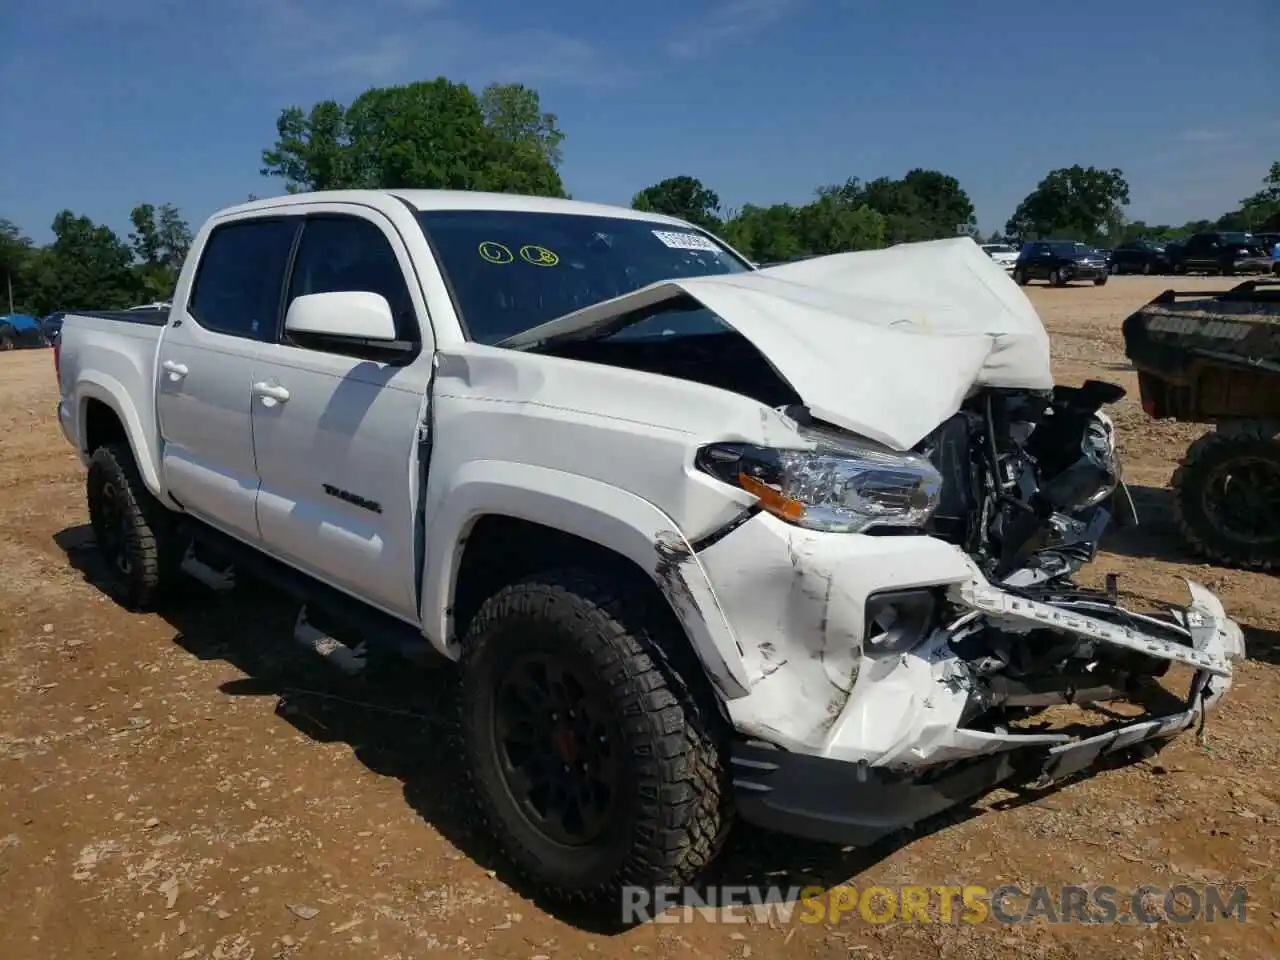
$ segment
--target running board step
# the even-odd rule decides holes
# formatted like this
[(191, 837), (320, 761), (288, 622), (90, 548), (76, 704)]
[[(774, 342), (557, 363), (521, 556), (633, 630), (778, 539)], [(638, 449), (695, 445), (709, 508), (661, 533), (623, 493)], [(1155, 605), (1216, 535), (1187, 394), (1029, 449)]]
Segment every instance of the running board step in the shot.
[(229, 566), (225, 571), (220, 571), (202, 561), (195, 555), (194, 546), (188, 546), (187, 551), (180, 565), (181, 571), (213, 590), (219, 592), (223, 592), (233, 589), (235, 585), (235, 575), (234, 568)]
[(307, 617), (307, 608), (305, 604), (301, 608), (295, 623), (294, 639), (308, 649), (327, 660), (348, 675), (354, 676), (363, 672), (367, 665), (367, 653), (366, 644), (362, 642), (355, 648), (350, 647), (310, 623)]
[(195, 544), (195, 554), (189, 553), (190, 563), (184, 560), (183, 569), (197, 579), (219, 590), (225, 590), (239, 580), (262, 581), (311, 610), (306, 624), (324, 638), (336, 634), (361, 641), (356, 650), (366, 647), (374, 655), (390, 654), (424, 667), (450, 663), (433, 648), (416, 625), (391, 616), (229, 537), (189, 517), (186, 524)]

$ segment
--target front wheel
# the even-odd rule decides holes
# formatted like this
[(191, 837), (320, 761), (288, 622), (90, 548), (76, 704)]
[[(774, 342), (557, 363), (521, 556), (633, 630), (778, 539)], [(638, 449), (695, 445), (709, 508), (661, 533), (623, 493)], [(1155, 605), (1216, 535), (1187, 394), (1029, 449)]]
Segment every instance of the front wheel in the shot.
[(1065, 275), (1061, 269), (1054, 269), (1050, 274), (1049, 281), (1052, 286), (1058, 287), (1065, 286), (1067, 282), (1065, 276)]
[(1229, 433), (1209, 432), (1191, 445), (1172, 479), (1176, 521), (1189, 545), (1211, 559), (1228, 565), (1268, 570), (1280, 566), (1280, 445), (1265, 428), (1260, 427), (1235, 430)]
[(1093, 282), (1095, 286), (1102, 286), (1106, 284), (1108, 279), (1106, 275), (1099, 277), (1095, 278)]
[(1121, 272), (1121, 268), (1119, 263), (1112, 263), (1109, 268), (1109, 271), (1112, 276), (1119, 276)]
[(520, 871), (554, 900), (604, 905), (618, 901), (623, 886), (682, 886), (691, 882), (716, 855), (731, 823), (731, 797), (723, 750), (723, 731), (716, 705), (677, 672), (664, 652), (685, 640), (651, 613), (652, 599), (601, 576), (567, 569), (535, 576), (507, 587), (485, 602), (470, 624), (463, 645), (459, 708), (462, 747), (474, 808)]
[(176, 575), (176, 562), (172, 515), (153, 496), (142, 481), (130, 447), (122, 442), (98, 447), (91, 456), (86, 483), (89, 516), (99, 554), (106, 565), (112, 586), (123, 604), (135, 610), (151, 609), (160, 600)]

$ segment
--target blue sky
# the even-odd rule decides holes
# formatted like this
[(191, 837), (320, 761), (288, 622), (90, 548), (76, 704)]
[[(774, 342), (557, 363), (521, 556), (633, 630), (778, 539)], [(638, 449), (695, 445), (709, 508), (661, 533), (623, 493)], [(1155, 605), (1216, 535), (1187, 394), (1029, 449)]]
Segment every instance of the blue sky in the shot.
[(220, 206), (282, 192), (281, 182), (259, 176), (261, 150), (272, 143), (279, 109), (330, 97), (346, 103), (368, 86), (446, 75), (479, 87), (493, 80), (520, 80), (538, 88), (566, 134), (562, 175), (575, 198), (626, 204), (635, 191), (669, 175), (694, 174), (718, 192), (725, 206), (806, 200), (817, 185), (929, 167), (955, 175), (973, 198), (983, 231), (996, 230), (1048, 169), (1074, 163), (1121, 167), (1133, 188), (1129, 216), (1154, 222), (1218, 215), (1255, 190), (1280, 146), (1280, 4), (1275, 1), (1075, 0), (1066, 4), (879, 0), (595, 0), (0, 0), (0, 213), (43, 243), (55, 213), (66, 207), (127, 233), (129, 209), (139, 202), (175, 202), (194, 225)]

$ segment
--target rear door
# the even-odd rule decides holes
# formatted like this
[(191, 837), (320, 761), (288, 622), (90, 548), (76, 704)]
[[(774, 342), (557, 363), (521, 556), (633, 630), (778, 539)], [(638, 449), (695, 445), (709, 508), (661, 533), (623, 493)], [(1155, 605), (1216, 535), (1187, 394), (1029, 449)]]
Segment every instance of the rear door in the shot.
[(175, 304), (159, 347), (157, 405), (161, 445), (161, 467), (167, 489), (192, 515), (249, 543), (257, 542), (256, 500), (258, 484), (250, 415), (253, 368), (275, 337), (286, 268), (299, 219), (295, 217), (257, 217), (227, 221), (213, 227), (197, 252), (198, 266), (186, 300)]
[(1028, 253), (1026, 273), (1031, 279), (1047, 279), (1052, 269), (1050, 265), (1051, 255), (1050, 247), (1044, 243), (1033, 243)]
[(282, 331), (279, 344), (255, 361), (252, 379), (252, 417), (257, 470), (261, 481), (256, 516), (266, 550), (332, 585), (407, 620), (417, 621), (414, 546), (419, 474), (418, 465), (419, 421), (425, 424), (433, 351), (425, 303), (404, 243), (390, 219), (367, 207), (328, 204), (308, 209), (289, 280), (284, 309), (299, 295), (338, 291), (367, 291), (385, 295), (396, 317), (398, 339), (416, 344), (414, 356), (379, 356), (375, 350), (315, 341)]

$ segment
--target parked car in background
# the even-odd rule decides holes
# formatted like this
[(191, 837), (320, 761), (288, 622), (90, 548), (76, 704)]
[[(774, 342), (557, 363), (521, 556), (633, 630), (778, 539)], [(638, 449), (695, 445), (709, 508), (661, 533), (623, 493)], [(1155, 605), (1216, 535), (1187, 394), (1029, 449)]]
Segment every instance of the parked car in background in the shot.
[(1147, 275), (1169, 273), (1172, 267), (1164, 243), (1143, 239), (1137, 239), (1120, 244), (1109, 254), (1109, 268), (1112, 275), (1139, 273)]
[(1272, 253), (1250, 233), (1239, 232), (1211, 231), (1194, 234), (1187, 240), (1186, 245), (1174, 253), (1172, 266), (1175, 273), (1182, 274), (1193, 272), (1216, 273), (1227, 275), (1246, 273), (1272, 273), (1275, 263)]
[(0, 350), (6, 351), (26, 347), (37, 347), (45, 345), (38, 322), (34, 317), (24, 314), (10, 314), (0, 317)]
[(1012, 272), (1018, 258), (1018, 251), (1012, 246), (1005, 244), (990, 243), (981, 245), (983, 250), (995, 262), (1008, 272)]
[(1012, 273), (1013, 279), (1020, 285), (1025, 285), (1033, 280), (1044, 280), (1055, 286), (1063, 286), (1075, 280), (1090, 280), (1096, 285), (1105, 285), (1108, 276), (1106, 258), (1096, 250), (1076, 241), (1062, 240), (1030, 241), (1023, 244)]
[(1255, 233), (1254, 237), (1261, 247), (1270, 252), (1273, 260), (1273, 273), (1280, 277), (1280, 232), (1266, 232), (1264, 233)]

